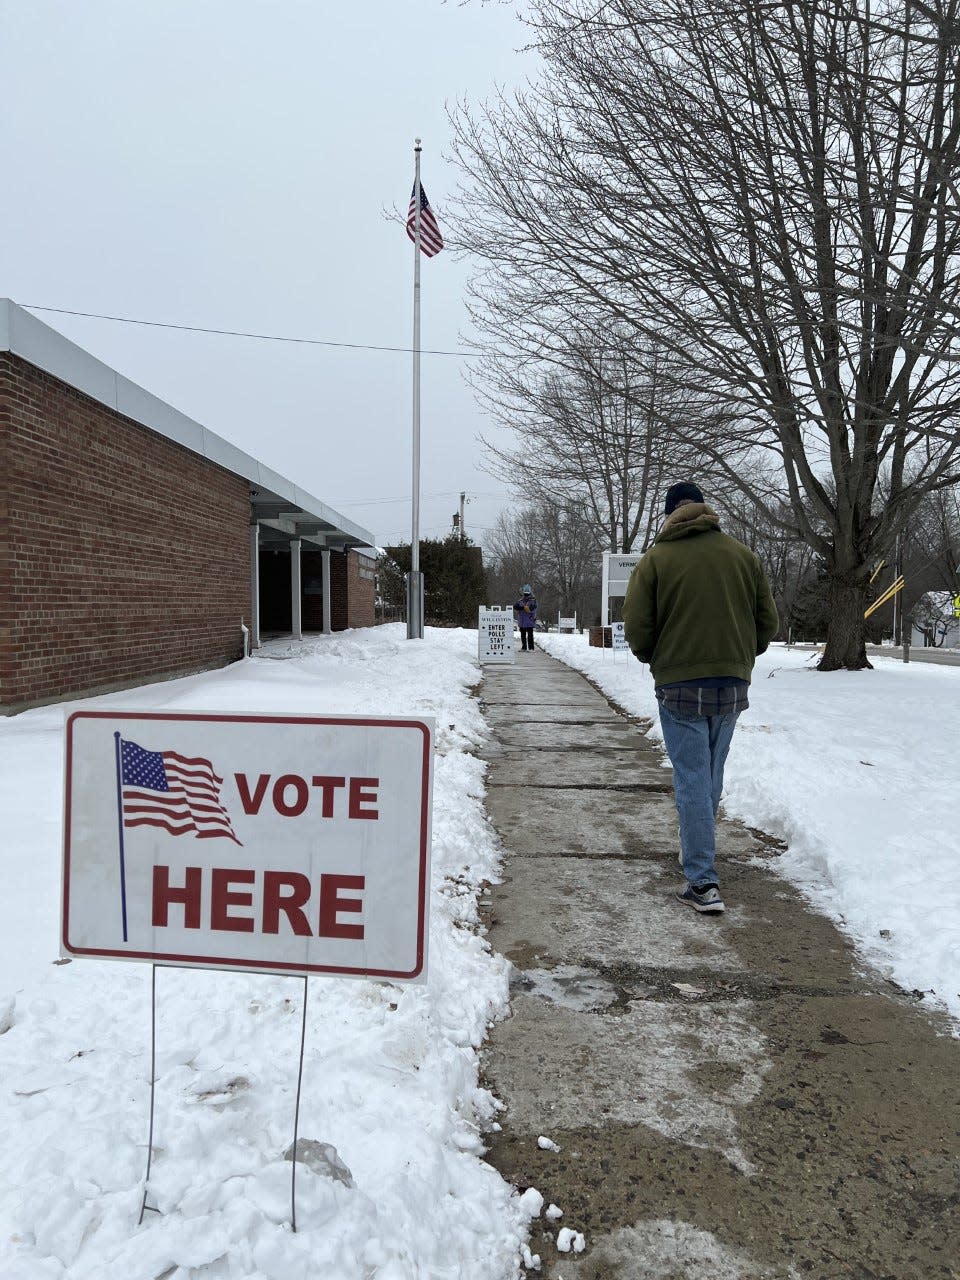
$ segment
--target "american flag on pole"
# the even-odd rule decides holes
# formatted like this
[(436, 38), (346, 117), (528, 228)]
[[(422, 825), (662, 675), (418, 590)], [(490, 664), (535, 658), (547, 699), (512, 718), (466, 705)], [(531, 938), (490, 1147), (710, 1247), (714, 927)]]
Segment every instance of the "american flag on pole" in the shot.
[(158, 826), (177, 836), (192, 833), (198, 838), (227, 837), (241, 844), (235, 834), (228, 814), (219, 799), (223, 779), (217, 776), (209, 759), (185, 757), (173, 751), (148, 751), (136, 743), (120, 738), (123, 827)]
[[(420, 197), (420, 248), (424, 255), (431, 259), (444, 248), (442, 236), (434, 214), (430, 206), (424, 189), (421, 182), (419, 191)], [(407, 234), (416, 243), (415, 227), (416, 223), (417, 185), (415, 180), (408, 211), (406, 226)]]

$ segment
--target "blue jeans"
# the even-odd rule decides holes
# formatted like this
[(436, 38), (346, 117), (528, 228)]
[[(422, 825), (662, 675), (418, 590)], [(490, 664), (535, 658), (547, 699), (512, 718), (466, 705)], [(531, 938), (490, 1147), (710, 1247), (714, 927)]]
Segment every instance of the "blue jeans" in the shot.
[(691, 712), (670, 710), (660, 701), (659, 714), (666, 748), (672, 765), (676, 807), (679, 817), (683, 872), (688, 883), (695, 886), (718, 883), (715, 867), (715, 822), (723, 786), (723, 771), (739, 712), (710, 716), (697, 715)]

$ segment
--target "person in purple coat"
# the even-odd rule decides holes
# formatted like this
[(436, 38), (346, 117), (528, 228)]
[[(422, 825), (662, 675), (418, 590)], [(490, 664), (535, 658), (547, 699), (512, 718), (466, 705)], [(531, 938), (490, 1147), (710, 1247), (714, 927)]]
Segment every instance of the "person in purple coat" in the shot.
[(521, 588), (521, 597), (513, 604), (514, 618), (520, 627), (521, 645), (523, 651), (534, 649), (534, 635), (537, 613), (537, 602), (528, 583)]

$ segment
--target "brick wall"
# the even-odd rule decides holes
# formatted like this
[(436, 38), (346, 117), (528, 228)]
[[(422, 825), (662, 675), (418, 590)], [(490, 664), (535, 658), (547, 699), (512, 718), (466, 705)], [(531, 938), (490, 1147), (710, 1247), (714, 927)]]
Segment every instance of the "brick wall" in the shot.
[(333, 630), (375, 625), (375, 583), (372, 562), (353, 551), (344, 553), (333, 552), (330, 557), (331, 571), (331, 621)]
[(366, 627), (375, 625), (375, 560), (351, 550), (347, 557), (348, 617), (348, 627)]
[(9, 501), (7, 493), (7, 478), (9, 474), (9, 443), (12, 406), (12, 387), (8, 375), (8, 365), (4, 356), (0, 353), (0, 704), (3, 696), (3, 673), (12, 663), (13, 641), (11, 607), (13, 560), (13, 551), (9, 534)]
[(249, 483), (117, 413), (7, 352), (0, 354), (0, 614), (0, 710), (90, 691), (128, 685), (225, 663), (240, 656), (240, 616), (249, 621)]

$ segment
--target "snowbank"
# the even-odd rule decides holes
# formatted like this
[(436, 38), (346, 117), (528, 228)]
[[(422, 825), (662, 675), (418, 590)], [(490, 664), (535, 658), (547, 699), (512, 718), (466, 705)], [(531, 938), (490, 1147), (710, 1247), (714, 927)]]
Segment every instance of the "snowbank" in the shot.
[[(489, 1023), (507, 1009), (507, 968), (479, 936), (476, 896), (481, 881), (496, 878), (498, 849), (482, 809), (484, 764), (474, 755), (484, 724), (470, 691), (479, 679), (475, 633), (429, 631), (423, 642), (407, 642), (401, 626), (273, 645), (257, 657), (216, 673), (35, 711), (0, 722), (0, 804), (5, 817), (5, 892), (0, 902), (0, 1130), (0, 1272), (5, 1280), (303, 1280), (321, 1275), (336, 1280), (459, 1280), (461, 1276), (514, 1277), (528, 1223), (511, 1188), (483, 1160), (479, 1128), (493, 1116), (496, 1103), (478, 1084), (478, 1050)], [(137, 1228), (147, 1151), (151, 969), (134, 963), (57, 962), (63, 727), (66, 714), (81, 706), (167, 710), (298, 711), (432, 715), (437, 725), (429, 982), (422, 986), (311, 978), (299, 1136), (334, 1147), (348, 1173), (319, 1158), (297, 1168), (297, 1235), (290, 1231), (290, 1164), (282, 1158), (291, 1142), (304, 983), (301, 979), (159, 968), (155, 1152), (149, 1202), (159, 1208)]]

